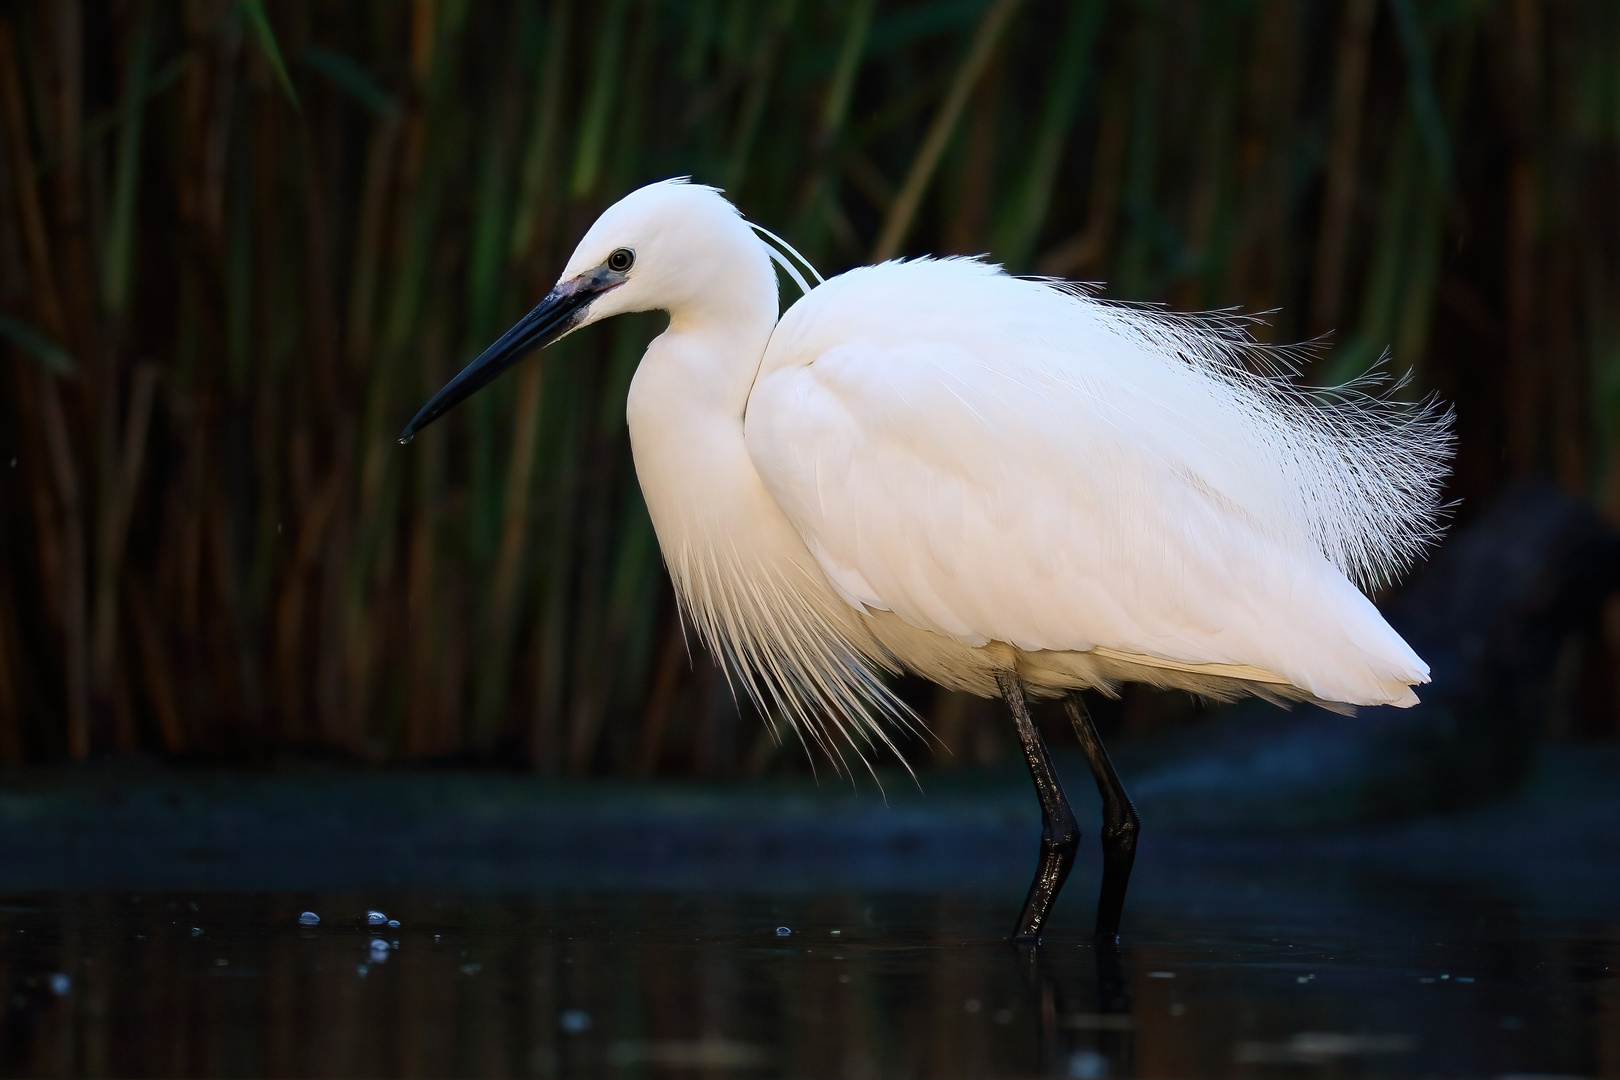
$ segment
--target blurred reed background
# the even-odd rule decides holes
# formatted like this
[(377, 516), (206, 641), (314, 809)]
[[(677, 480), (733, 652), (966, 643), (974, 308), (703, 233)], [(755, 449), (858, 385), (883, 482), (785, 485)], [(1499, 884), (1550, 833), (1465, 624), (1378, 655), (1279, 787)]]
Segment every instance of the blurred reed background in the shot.
[[(374, 761), (477, 759), (557, 772), (738, 774), (786, 763), (701, 653), (690, 659), (633, 474), (622, 418), (625, 387), (656, 318), (620, 319), (546, 351), (403, 450), (393, 439), (415, 406), (547, 290), (581, 229), (629, 187), (678, 173), (723, 186), (750, 216), (794, 241), (825, 272), (901, 253), (985, 252), (1014, 270), (1108, 281), (1110, 296), (1277, 311), (1276, 341), (1337, 331), (1306, 377), (1330, 383), (1359, 373), (1387, 347), (1415, 383), (1457, 404), (1462, 445), (1454, 487), (1464, 517), (1517, 475), (1538, 474), (1620, 515), (1620, 7), (1605, 0), (1232, 0), (837, 0), (185, 1), (10, 0), (0, 7), (0, 763), (139, 750), (245, 759), (314, 751)], [(1617, 630), (1589, 654), (1598, 729), (1614, 730)], [(962, 702), (945, 701), (935, 717), (945, 742), (972, 751)]]

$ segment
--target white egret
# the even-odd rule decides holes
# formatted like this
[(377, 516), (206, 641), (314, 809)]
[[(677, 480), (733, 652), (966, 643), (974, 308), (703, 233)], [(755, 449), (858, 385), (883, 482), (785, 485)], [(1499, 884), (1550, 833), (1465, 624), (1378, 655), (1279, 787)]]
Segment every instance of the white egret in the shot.
[(818, 284), (780, 316), (773, 260), (792, 266), (717, 190), (676, 180), (639, 188), (605, 211), (580, 242), (552, 292), (428, 402), (403, 431), (402, 442), (525, 355), (583, 326), (626, 311), (666, 310), (670, 325), (649, 345), (629, 388), (627, 417), (636, 470), (684, 614), (759, 704), (837, 754), (839, 740), (891, 745), (883, 724), (911, 719), (882, 676), (911, 671), (949, 688), (1006, 700), (1044, 812), (1040, 861), (1014, 936), (1035, 939), (1074, 859), (1080, 834), (1026, 700), (1062, 695), (1104, 800), (1104, 869), (1096, 932), (1116, 935), (1139, 821), (1075, 692), (1134, 680), (1224, 700), (1252, 694), (1279, 702), (1410, 706), (1429, 669), (1357, 588), (1395, 575), (1436, 535), (1439, 491), (1451, 449), (1449, 414), (1351, 390), (1328, 398), (1296, 389), (1234, 318), (1189, 317), (1101, 301), (1068, 284), (1017, 278), (974, 258), (918, 259), (859, 268)]

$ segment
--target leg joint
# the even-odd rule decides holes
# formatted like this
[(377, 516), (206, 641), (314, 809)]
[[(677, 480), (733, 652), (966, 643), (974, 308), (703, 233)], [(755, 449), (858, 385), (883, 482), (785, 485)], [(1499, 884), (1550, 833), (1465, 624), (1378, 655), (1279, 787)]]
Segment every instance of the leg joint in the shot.
[(1062, 851), (1073, 851), (1078, 849), (1082, 838), (1081, 830), (1073, 818), (1052, 823), (1045, 831), (1043, 838), (1044, 843), (1051, 848)]
[(1107, 823), (1101, 831), (1101, 838), (1106, 846), (1116, 849), (1129, 850), (1135, 849), (1140, 831), (1140, 820), (1133, 809), (1127, 818)]

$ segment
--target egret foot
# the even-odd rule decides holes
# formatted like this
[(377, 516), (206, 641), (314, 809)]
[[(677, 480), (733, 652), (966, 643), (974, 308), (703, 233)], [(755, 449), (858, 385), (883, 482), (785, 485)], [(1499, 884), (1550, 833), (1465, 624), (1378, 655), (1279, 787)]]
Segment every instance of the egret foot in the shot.
[(1078, 695), (1073, 693), (1065, 699), (1065, 709), (1085, 755), (1101, 796), (1104, 822), (1101, 833), (1104, 860), (1095, 928), (1096, 940), (1112, 944), (1117, 942), (1122, 908), (1135, 856), (1140, 824), (1139, 816), (1121, 783), (1091, 719)]
[(1042, 809), (1042, 828), (1039, 863), (1013, 935), (1014, 942), (1038, 943), (1041, 928), (1071, 869), (1080, 841), (1080, 830), (1051, 762), (1047, 748), (1030, 715), (1022, 684), (1014, 673), (998, 675), (998, 684), (1015, 721), (1023, 751)]

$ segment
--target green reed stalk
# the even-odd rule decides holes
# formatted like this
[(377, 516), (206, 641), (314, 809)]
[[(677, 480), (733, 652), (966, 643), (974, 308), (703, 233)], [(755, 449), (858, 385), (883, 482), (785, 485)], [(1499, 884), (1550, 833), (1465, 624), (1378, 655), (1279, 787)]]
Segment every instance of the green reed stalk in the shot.
[(610, 122), (622, 73), (620, 67), (625, 20), (629, 7), (629, 0), (608, 0), (595, 27), (595, 45), (591, 67), (589, 88), (584, 104), (569, 192), (577, 198), (592, 192), (597, 185), (605, 146), (611, 137)]
[(1011, 268), (1020, 269), (1027, 267), (1041, 228), (1045, 224), (1061, 157), (1081, 100), (1081, 93), (1090, 74), (1091, 57), (1102, 22), (1105, 6), (1103, 0), (1082, 0), (1071, 7), (1055, 64), (1055, 73), (1046, 90), (1027, 168), (1019, 192), (1010, 200), (994, 247), (998, 256)]

